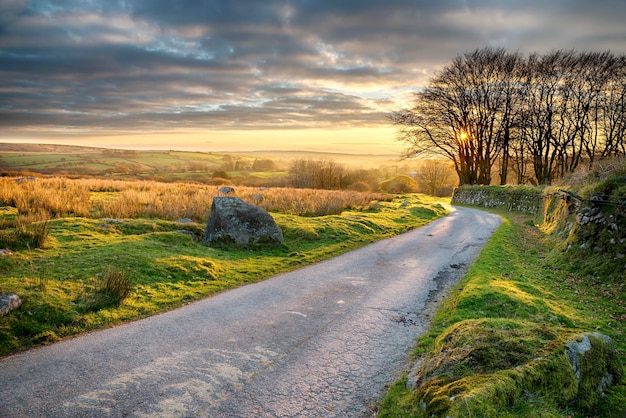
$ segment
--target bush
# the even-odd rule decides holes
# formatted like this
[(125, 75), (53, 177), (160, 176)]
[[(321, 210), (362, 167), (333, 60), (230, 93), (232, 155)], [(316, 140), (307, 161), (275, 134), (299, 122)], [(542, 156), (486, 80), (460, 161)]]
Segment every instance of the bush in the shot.
[(414, 179), (409, 176), (405, 175), (399, 175), (395, 177), (384, 181), (380, 183), (379, 188), (381, 191), (394, 194), (405, 193), (411, 193), (416, 192), (418, 188), (418, 184)]
[(443, 186), (438, 188), (437, 188), (434, 195), (438, 197), (450, 197), (452, 196), (454, 191), (454, 187), (452, 186)]
[(370, 185), (367, 183), (363, 181), (359, 181), (349, 185), (346, 190), (361, 192), (370, 192), (371, 190)]
[(226, 178), (220, 177), (212, 177), (212, 178), (204, 182), (207, 183), (205, 184), (218, 186), (227, 185), (231, 185), (233, 184), (231, 180)]
[(231, 178), (231, 176), (224, 170), (220, 170), (213, 172), (212, 177), (217, 178), (230, 180)]
[(96, 285), (80, 296), (78, 301), (79, 309), (84, 312), (93, 312), (108, 307), (112, 307), (119, 306), (123, 300), (129, 296), (132, 290), (132, 281), (127, 273), (114, 267), (110, 266), (102, 278), (96, 284)]

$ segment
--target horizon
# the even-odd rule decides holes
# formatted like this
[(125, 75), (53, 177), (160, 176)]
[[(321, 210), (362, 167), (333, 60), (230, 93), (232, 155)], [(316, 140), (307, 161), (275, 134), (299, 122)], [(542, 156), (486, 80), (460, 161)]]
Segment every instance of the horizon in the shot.
[[(85, 137), (60, 139), (55, 137), (51, 138), (6, 138), (0, 135), (0, 143), (55, 145), (84, 146), (102, 148), (142, 150), (167, 150), (213, 152), (295, 151), (346, 153), (351, 154), (371, 154), (376, 155), (401, 154), (403, 147), (396, 139), (393, 128), (373, 128), (366, 130), (360, 129), (339, 131), (338, 137), (332, 142), (316, 142), (315, 137), (327, 135), (327, 132), (311, 129), (307, 130), (255, 131), (229, 131), (214, 133), (212, 137), (205, 133), (187, 133), (185, 141), (170, 141), (171, 137), (179, 137), (180, 133), (162, 134), (140, 133)], [(376, 135), (391, 138), (391, 141), (379, 141)], [(274, 140), (264, 140), (269, 136), (273, 136)], [(203, 137), (194, 141), (195, 136)], [(281, 139), (275, 142), (276, 137)]]
[[(395, 159), (397, 157), (399, 161), (404, 159), (401, 155), (393, 152), (383, 153), (350, 150), (344, 151), (331, 150), (291, 148), (277, 149), (264, 148), (235, 150), (199, 150), (194, 147), (190, 149), (165, 147), (153, 147), (146, 145), (140, 147), (128, 146), (105, 146), (51, 142), (44, 142), (33, 140), (8, 140), (0, 139), (0, 151), (2, 150), (2, 146), (9, 145), (41, 147), (66, 147), (80, 149), (123, 151), (152, 152), (177, 152), (200, 153), (211, 154), (211, 153), (228, 155), (229, 154), (237, 155), (248, 154), (271, 158), (272, 155), (291, 154), (315, 154), (343, 156), (382, 157), (391, 157)], [(10, 152), (15, 152), (15, 149), (11, 149)]]
[(626, 52), (626, 29), (621, 18), (626, 14), (626, 1), (610, 0), (601, 3), (533, 0), (514, 5), (491, 0), (430, 2), (403, 0), (368, 2), (349, 0), (342, 2), (248, 1), (168, 2), (161, 0), (95, 3), (11, 0), (0, 6), (0, 142), (93, 146), (107, 148), (229, 152), (263, 150), (294, 150), (371, 153), (376, 154), (401, 153), (403, 148), (387, 115), (408, 105), (412, 97), (441, 67), (459, 55), (488, 46), (527, 53), (563, 50)]

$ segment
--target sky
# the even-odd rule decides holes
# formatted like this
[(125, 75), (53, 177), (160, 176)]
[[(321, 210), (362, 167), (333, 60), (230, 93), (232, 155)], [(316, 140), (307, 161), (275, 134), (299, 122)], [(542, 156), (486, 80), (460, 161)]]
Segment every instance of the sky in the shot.
[(387, 115), (408, 105), (414, 92), (425, 86), (436, 71), (457, 56), (488, 46), (526, 53), (568, 49), (626, 54), (626, 0), (316, 0), (0, 0), (0, 142), (37, 142), (120, 148), (219, 151), (284, 149), (369, 153), (392, 153), (402, 151)]

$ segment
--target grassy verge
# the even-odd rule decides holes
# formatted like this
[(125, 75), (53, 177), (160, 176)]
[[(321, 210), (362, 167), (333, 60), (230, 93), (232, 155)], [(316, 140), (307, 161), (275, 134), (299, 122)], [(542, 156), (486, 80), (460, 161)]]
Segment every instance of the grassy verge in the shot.
[[(28, 246), (13, 250), (13, 255), (0, 257), (0, 292), (16, 292), (24, 302), (20, 308), (0, 318), (0, 356), (14, 352), (162, 312), (234, 287), (253, 282), (343, 253), (380, 239), (396, 235), (424, 224), (446, 213), (441, 201), (418, 195), (399, 196), (388, 202), (380, 202), (361, 210), (346, 210), (338, 215), (311, 217), (273, 213), (274, 218), (284, 231), (285, 245), (280, 247), (225, 249), (208, 248), (193, 240), (189, 233), (201, 236), (204, 224), (187, 220), (183, 223), (157, 218), (94, 219), (86, 217), (64, 216), (46, 220), (47, 232), (44, 248)], [(0, 219), (10, 226), (18, 214), (16, 208), (0, 207)]]
[[(505, 221), (488, 243), (466, 275), (438, 309), (430, 330), (418, 340), (414, 354), (416, 360), (421, 366), (420, 379), (412, 389), (407, 388), (407, 376), (393, 384), (380, 406), (379, 417), (417, 417), (440, 416), (455, 398), (461, 396), (467, 401), (454, 417), (626, 417), (626, 385), (622, 384), (612, 388), (596, 407), (582, 408), (562, 401), (556, 391), (516, 392), (506, 386), (523, 379), (542, 380), (540, 387), (564, 388), (571, 383), (555, 369), (549, 370), (550, 362), (536, 361), (548, 356), (561, 346), (567, 337), (582, 331), (597, 331), (613, 338), (623, 364), (626, 345), (624, 322), (626, 315), (626, 284), (622, 273), (614, 274), (592, 267), (602, 263), (601, 259), (581, 259), (571, 255), (564, 255), (555, 239), (543, 234), (528, 216), (498, 211)], [(473, 396), (487, 386), (493, 390), (490, 403), (474, 402)]]

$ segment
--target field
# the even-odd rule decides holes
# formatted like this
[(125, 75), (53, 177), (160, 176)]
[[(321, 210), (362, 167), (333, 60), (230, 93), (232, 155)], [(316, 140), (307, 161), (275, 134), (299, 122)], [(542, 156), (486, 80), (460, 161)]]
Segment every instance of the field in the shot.
[[(267, 209), (283, 230), (286, 245), (278, 247), (208, 248), (199, 243), (218, 186), (210, 184), (208, 170), (225, 170), (234, 177), (251, 177), (277, 183), (286, 175), (283, 158), (294, 158), (293, 153), (220, 155), (207, 153), (110, 151), (57, 147), (10, 151), (3, 143), (0, 168), (12, 176), (0, 178), (0, 248), (11, 252), (0, 257), (0, 292), (17, 292), (24, 302), (21, 308), (0, 319), (0, 356), (162, 312), (220, 292), (328, 258), (376, 240), (395, 235), (445, 215), (445, 200), (414, 194), (392, 194), (235, 185), (236, 196)], [(617, 272), (597, 253), (564, 252), (563, 244), (532, 216), (499, 212), (506, 219), (464, 278), (441, 304), (429, 331), (419, 339), (414, 354), (415, 359), (428, 358), (445, 372), (431, 387), (450, 387), (448, 378), (469, 390), (529, 360), (543, 355), (569, 334), (593, 330), (612, 337), (622, 360), (626, 357), (626, 290), (623, 272)], [(610, 390), (596, 407), (585, 410), (561, 403), (549, 393), (532, 394), (487, 405), (468, 405), (465, 416), (522, 417), (623, 417), (626, 413), (626, 389), (622, 383)], [(416, 391), (406, 388), (407, 376), (392, 385), (378, 412), (380, 417), (425, 416)], [(251, 172), (249, 166), (257, 160), (273, 156), (278, 165), (271, 171)], [(87, 168), (88, 173), (60, 177), (40, 175), (63, 167)], [(459, 347), (478, 347), (476, 353), (450, 362), (446, 353)], [(578, 180), (583, 188), (604, 188), (595, 171)], [(309, 158), (328, 158), (325, 153)]]
[[(151, 151), (119, 150), (86, 147), (55, 145), (0, 143), (0, 170), (26, 175), (30, 173), (38, 173), (50, 175), (108, 177), (128, 179), (149, 179), (168, 182), (190, 180), (206, 183), (210, 181), (212, 174), (218, 171), (228, 172), (237, 183), (258, 181), (270, 185), (269, 178), (274, 178), (278, 181), (285, 175), (291, 161), (298, 159), (326, 160), (352, 167), (367, 168), (377, 168), (386, 167), (390, 170), (395, 170), (399, 164), (395, 155), (350, 154), (292, 151), (268, 151), (225, 153), (174, 151)], [(254, 170), (255, 161), (271, 161), (273, 169), (258, 171)]]
[[(98, 148), (52, 145), (18, 144), (0, 144), (0, 168), (11, 171), (33, 172), (57, 175), (79, 175), (157, 178), (175, 180), (188, 176), (192, 173), (199, 172), (206, 176), (211, 172), (220, 169), (233, 158), (226, 154), (203, 153), (175, 151), (152, 151), (114, 150)], [(252, 162), (255, 157), (246, 157), (245, 162)]]
[(20, 308), (0, 318), (0, 356), (159, 313), (231, 288), (262, 280), (276, 274), (310, 264), (422, 225), (446, 213), (441, 200), (421, 195), (399, 195), (274, 188), (236, 188), (237, 196), (267, 208), (284, 232), (285, 245), (278, 247), (209, 248), (198, 242), (210, 212), (211, 198), (217, 194), (217, 187), (199, 184), (90, 179), (43, 178), (0, 178), (0, 248), (10, 250), (13, 254), (0, 256), (0, 292), (16, 292), (24, 302)]

